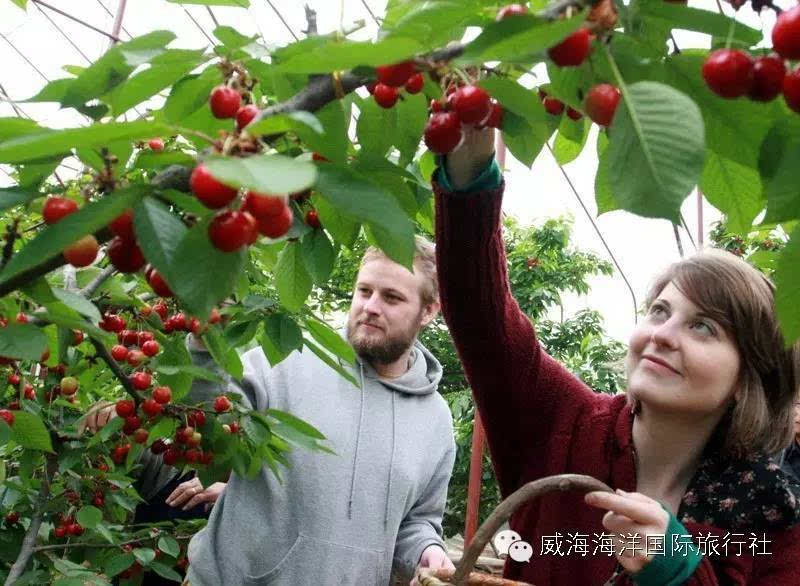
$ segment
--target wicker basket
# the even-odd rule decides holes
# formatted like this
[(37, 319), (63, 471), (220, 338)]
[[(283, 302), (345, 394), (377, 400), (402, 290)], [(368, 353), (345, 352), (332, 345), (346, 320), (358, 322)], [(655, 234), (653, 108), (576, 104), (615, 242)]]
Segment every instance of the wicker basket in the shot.
[(597, 491), (614, 492), (606, 484), (590, 476), (571, 474), (564, 474), (543, 478), (529, 483), (521, 487), (503, 501), (498, 506), (477, 531), (474, 537), (455, 570), (433, 570), (421, 567), (415, 576), (422, 586), (532, 586), (529, 584), (471, 571), (478, 556), (492, 537), (521, 505), (549, 492), (579, 490), (584, 492)]

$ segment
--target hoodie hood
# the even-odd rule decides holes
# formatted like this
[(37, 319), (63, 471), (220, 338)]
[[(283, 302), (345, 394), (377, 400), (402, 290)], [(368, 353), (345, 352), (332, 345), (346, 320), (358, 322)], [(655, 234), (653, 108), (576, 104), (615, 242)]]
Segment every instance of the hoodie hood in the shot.
[[(409, 356), (409, 366), (407, 371), (399, 377), (394, 379), (382, 379), (370, 364), (359, 356), (357, 356), (358, 368), (366, 378), (377, 380), (385, 387), (398, 392), (411, 395), (425, 395), (435, 392), (442, 377), (443, 369), (440, 363), (419, 341), (415, 339), (412, 350)], [(342, 331), (342, 335), (346, 340), (346, 332)]]

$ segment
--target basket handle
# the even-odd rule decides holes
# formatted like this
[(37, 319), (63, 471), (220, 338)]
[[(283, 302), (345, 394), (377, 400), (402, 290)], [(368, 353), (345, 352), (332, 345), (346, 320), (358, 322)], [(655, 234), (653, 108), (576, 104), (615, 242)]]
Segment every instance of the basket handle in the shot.
[(557, 491), (563, 492), (574, 490), (580, 490), (584, 492), (599, 491), (614, 492), (611, 488), (604, 483), (590, 476), (574, 474), (562, 474), (542, 478), (525, 484), (501, 502), (476, 532), (471, 542), (464, 552), (451, 580), (454, 586), (467, 586), (467, 579), (477, 559), (490, 539), (521, 505), (528, 501), (550, 492)]

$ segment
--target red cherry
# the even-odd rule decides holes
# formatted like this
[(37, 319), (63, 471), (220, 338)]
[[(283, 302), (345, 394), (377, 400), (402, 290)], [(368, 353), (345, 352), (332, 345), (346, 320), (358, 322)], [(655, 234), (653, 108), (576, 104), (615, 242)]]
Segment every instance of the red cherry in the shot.
[(489, 116), (483, 124), (482, 126), (486, 127), (495, 128), (500, 128), (502, 124), (503, 115), (504, 111), (502, 105), (495, 100), (491, 100), (491, 110)]
[(319, 219), (317, 211), (315, 209), (311, 209), (306, 213), (305, 220), (306, 224), (316, 229), (321, 228), (321, 223)]
[(106, 331), (117, 333), (122, 331), (125, 327), (126, 323), (123, 318), (115, 314), (106, 314), (99, 324), (100, 328)]
[(490, 97), (488, 93), (480, 87), (472, 85), (460, 87), (449, 96), (447, 101), (450, 108), (457, 113), (460, 121), (466, 124), (476, 124), (481, 123), (488, 118), (491, 112), (491, 106)]
[(199, 446), (202, 442), (202, 435), (200, 432), (194, 431), (192, 435), (187, 437), (186, 444), (191, 447), (195, 447)]
[(140, 350), (133, 350), (129, 352), (127, 359), (128, 364), (134, 367), (139, 366), (146, 358), (145, 354)]
[(7, 380), (9, 384), (14, 386), (18, 386), (21, 380), (19, 374), (15, 373), (13, 373), (8, 375)]
[(316, 152), (312, 152), (312, 160), (316, 162), (330, 162), (330, 160), (324, 156)]
[(567, 107), (567, 116), (571, 119), (575, 121), (582, 119), (583, 115), (582, 113), (576, 110), (571, 107)]
[(223, 395), (217, 397), (214, 402), (214, 410), (219, 413), (227, 411), (231, 408), (231, 403), (229, 399)]
[(68, 534), (75, 536), (79, 536), (83, 534), (84, 528), (80, 524), (76, 523), (70, 523), (66, 528)]
[(569, 66), (578, 66), (585, 60), (590, 51), (590, 33), (588, 29), (584, 28), (580, 28), (558, 44), (548, 50), (548, 54), (551, 60), (557, 65), (562, 67)]
[(178, 462), (182, 455), (182, 452), (176, 448), (168, 448), (163, 455), (163, 459), (164, 463), (170, 466), (174, 466)]
[(137, 335), (137, 342), (140, 347), (143, 346), (146, 342), (154, 340), (154, 334), (149, 331), (140, 331)]
[(788, 107), (794, 111), (800, 114), (800, 66), (793, 71), (787, 73), (783, 81), (783, 95)]
[(137, 428), (133, 434), (133, 438), (134, 442), (140, 444), (144, 444), (147, 440), (149, 435), (148, 431), (142, 428)]
[(213, 460), (213, 452), (209, 451), (205, 452), (203, 452), (201, 456), (201, 460), (200, 460), (203, 465), (210, 465)]
[(0, 419), (2, 419), (11, 427), (14, 423), (15, 417), (12, 411), (8, 409), (0, 409)]
[(164, 141), (160, 138), (153, 138), (148, 141), (148, 145), (151, 150), (158, 152), (164, 150)]
[(152, 381), (152, 378), (150, 373), (142, 371), (139, 371), (132, 374), (130, 378), (131, 382), (135, 389), (141, 390), (148, 389)]
[(111, 457), (115, 464), (122, 464), (125, 460), (130, 450), (130, 444), (127, 443), (122, 445), (116, 446), (112, 452)]
[(620, 98), (620, 93), (617, 88), (609, 84), (599, 84), (592, 87), (587, 94), (584, 105), (584, 110), (591, 120), (597, 124), (603, 126), (610, 126)]
[(176, 440), (178, 443), (187, 444), (193, 436), (195, 432), (195, 430), (192, 426), (180, 427), (176, 432)]
[(80, 345), (83, 341), (85, 337), (84, 333), (79, 330), (72, 330), (73, 337), (71, 345), (76, 346)]
[(383, 108), (392, 108), (396, 103), (399, 97), (399, 91), (394, 87), (380, 83), (374, 88), (373, 97), (376, 103)]
[(141, 348), (143, 353), (148, 357), (152, 357), (156, 355), (160, 350), (160, 346), (157, 341), (153, 340), (149, 340), (144, 343)]
[(291, 209), (287, 204), (280, 214), (257, 220), (258, 227), (258, 231), (262, 234), (270, 238), (278, 238), (285, 235), (291, 227), (293, 222), (293, 214)]
[(405, 85), (406, 91), (410, 94), (415, 94), (419, 93), (422, 89), (424, 85), (424, 76), (420, 73), (416, 73), (409, 78)]
[(77, 392), (79, 385), (79, 381), (74, 377), (70, 376), (68, 377), (63, 377), (60, 382), (59, 385), (62, 395), (67, 396), (73, 395)]
[(129, 209), (125, 212), (116, 218), (109, 224), (109, 228), (114, 235), (124, 239), (133, 240), (135, 236), (134, 234), (133, 219), (133, 211)]
[(33, 387), (30, 383), (26, 383), (23, 390), (24, 398), (28, 400), (35, 400), (36, 396), (36, 393)]
[(65, 526), (59, 526), (54, 528), (53, 533), (56, 538), (60, 539), (64, 538), (67, 534), (67, 527)]
[(113, 346), (111, 350), (111, 354), (114, 359), (119, 362), (126, 360), (129, 352), (127, 348), (124, 345), (118, 344)]
[(153, 311), (161, 317), (162, 321), (165, 320), (168, 314), (168, 309), (166, 305), (162, 302), (157, 302), (153, 307)]
[(221, 316), (217, 308), (213, 308), (210, 315), (209, 319), (209, 323), (212, 324), (216, 324), (220, 322), (221, 320)]
[(786, 73), (786, 69), (783, 60), (776, 56), (771, 55), (757, 58), (754, 63), (753, 70), (753, 83), (748, 95), (752, 100), (765, 102), (770, 101), (781, 93), (784, 78)]
[(63, 250), (63, 255), (67, 262), (77, 268), (84, 267), (91, 265), (96, 258), (99, 250), (99, 245), (96, 239), (93, 235), (87, 235), (77, 241)]
[(711, 53), (703, 64), (702, 73), (704, 79), (711, 90), (720, 96), (726, 98), (735, 98), (747, 94), (753, 84), (754, 68), (754, 63), (751, 57), (739, 50), (721, 49)]
[(129, 417), (135, 414), (136, 408), (135, 404), (133, 400), (125, 399), (121, 399), (116, 402), (115, 406), (115, 410), (118, 416), (125, 418)]
[(205, 424), (206, 420), (206, 416), (204, 412), (199, 410), (191, 413), (187, 416), (188, 424), (197, 427), (201, 427)]
[(256, 116), (259, 112), (259, 108), (253, 104), (249, 104), (241, 107), (236, 114), (236, 119), (237, 129), (241, 130), (249, 124)]
[(565, 107), (564, 103), (557, 99), (549, 96), (544, 98), (543, 103), (545, 109), (549, 114), (554, 115), (560, 115), (564, 112)]
[(235, 117), (241, 105), (241, 96), (238, 91), (226, 86), (218, 86), (211, 91), (209, 100), (212, 113), (216, 118), (222, 119)]
[(180, 312), (172, 316), (173, 321), (173, 325), (176, 330), (187, 331), (187, 321), (185, 315), (181, 312)]
[(19, 520), (20, 516), (18, 512), (12, 511), (6, 515), (5, 520), (8, 524), (16, 524)]
[(529, 11), (526, 6), (519, 4), (512, 4), (504, 7), (499, 10), (496, 17), (496, 20), (499, 21), (511, 16), (516, 16), (525, 14)]
[(376, 76), (379, 83), (391, 87), (400, 87), (406, 84), (410, 77), (416, 73), (416, 64), (412, 61), (407, 61), (396, 64), (376, 67)]
[(51, 225), (56, 223), (66, 216), (78, 211), (78, 205), (72, 200), (66, 198), (55, 196), (51, 196), (45, 201), (42, 212), (43, 218), (46, 224)]
[(371, 96), (374, 92), (374, 89), (377, 84), (377, 80), (372, 82), (368, 83), (364, 86)]
[(152, 395), (153, 399), (157, 402), (161, 404), (166, 404), (171, 401), (172, 395), (170, 387), (166, 386), (159, 386), (154, 389)]
[(287, 206), (287, 198), (284, 196), (275, 196), (267, 194), (258, 193), (253, 191), (248, 191), (244, 199), (242, 210), (249, 212), (257, 220), (283, 213), (283, 209)]
[(229, 426), (230, 432), (234, 434), (239, 432), (240, 430), (240, 426), (238, 422), (236, 421), (232, 421)]
[(232, 252), (237, 250), (248, 243), (252, 234), (252, 228), (251, 224), (242, 211), (232, 211), (228, 210), (217, 214), (209, 225), (208, 232), (211, 242), (216, 248), (225, 252)]
[(126, 346), (130, 346), (137, 345), (139, 340), (139, 335), (137, 331), (133, 330), (128, 330), (126, 329), (119, 333), (118, 334), (118, 340)]
[(171, 297), (174, 295), (166, 282), (163, 278), (157, 271), (153, 270), (149, 278), (149, 284), (155, 293), (162, 297)]
[(111, 262), (116, 269), (122, 273), (133, 273), (138, 271), (144, 266), (146, 262), (142, 252), (134, 240), (130, 240), (119, 237), (115, 237), (108, 246), (107, 253)]
[(237, 190), (226, 185), (216, 180), (211, 174), (205, 165), (201, 164), (194, 168), (190, 177), (190, 186), (192, 191), (201, 202), (207, 207), (214, 209), (218, 209), (226, 206), (237, 196)]
[(133, 434), (141, 425), (141, 420), (137, 415), (133, 415), (125, 418), (125, 422), (123, 428), (123, 432), (127, 435)]
[(184, 457), (188, 463), (197, 463), (200, 459), (200, 452), (194, 448), (190, 448), (184, 453)]
[(424, 133), (424, 137), (425, 143), (432, 152), (439, 154), (445, 154), (453, 151), (461, 142), (463, 135), (461, 128), (461, 122), (458, 115), (454, 112), (438, 112), (431, 116), (426, 125)]
[(168, 446), (166, 442), (162, 438), (157, 439), (151, 444), (150, 449), (152, 453), (157, 455), (163, 453), (167, 450)]
[(142, 410), (149, 418), (153, 418), (161, 413), (163, 409), (162, 405), (153, 399), (149, 398), (142, 402)]
[(101, 496), (95, 496), (92, 501), (92, 503), (95, 507), (99, 508), (103, 508), (105, 503), (104, 498)]
[(800, 5), (784, 11), (778, 16), (774, 27), (772, 31), (772, 41), (774, 50), (782, 57), (786, 59), (795, 60), (800, 59)]

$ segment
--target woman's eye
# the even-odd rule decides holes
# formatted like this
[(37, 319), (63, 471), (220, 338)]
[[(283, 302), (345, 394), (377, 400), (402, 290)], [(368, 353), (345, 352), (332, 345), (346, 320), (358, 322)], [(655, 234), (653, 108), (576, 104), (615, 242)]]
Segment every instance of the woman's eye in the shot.
[(695, 322), (694, 327), (698, 330), (702, 332), (707, 335), (714, 335), (714, 330), (711, 325), (705, 322), (699, 321), (700, 322)]

